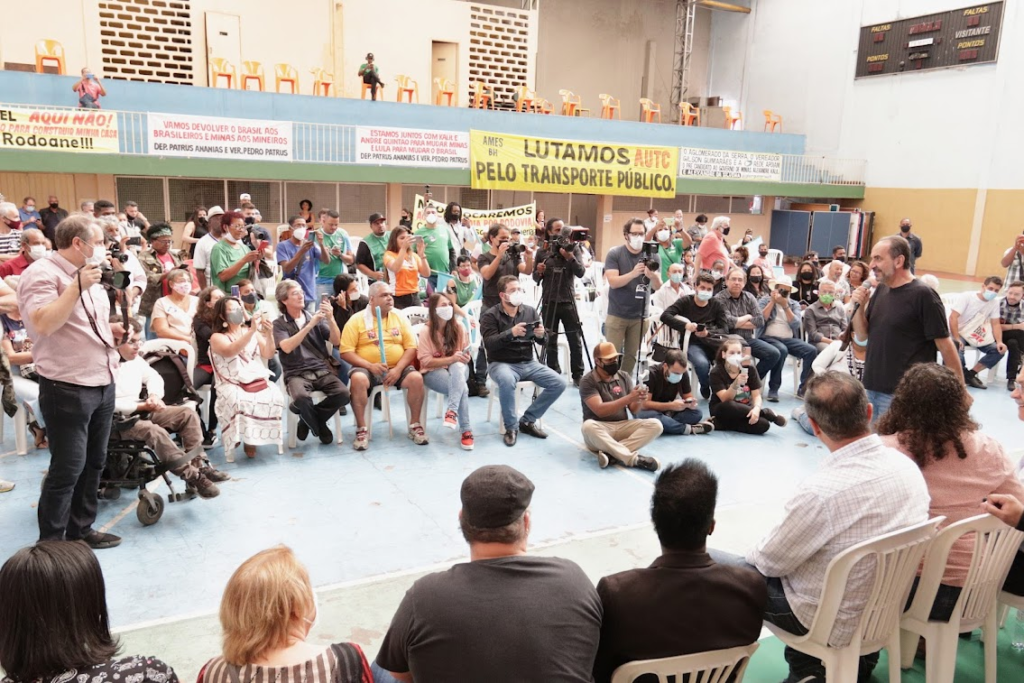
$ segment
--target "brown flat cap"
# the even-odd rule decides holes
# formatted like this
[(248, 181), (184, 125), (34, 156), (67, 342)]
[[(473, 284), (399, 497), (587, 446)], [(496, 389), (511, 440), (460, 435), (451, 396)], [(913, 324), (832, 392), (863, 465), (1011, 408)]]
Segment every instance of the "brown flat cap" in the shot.
[(525, 475), (507, 465), (489, 465), (478, 468), (465, 479), (461, 487), (462, 515), (471, 527), (488, 529), (504, 527), (518, 520), (529, 506), (535, 486)]

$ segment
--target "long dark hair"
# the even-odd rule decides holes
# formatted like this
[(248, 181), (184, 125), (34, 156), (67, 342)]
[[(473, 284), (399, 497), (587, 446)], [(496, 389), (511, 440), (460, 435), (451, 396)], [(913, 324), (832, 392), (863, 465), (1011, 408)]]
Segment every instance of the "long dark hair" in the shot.
[[(744, 289), (758, 298), (768, 291), (766, 276), (764, 270), (761, 266), (752, 264), (747, 271), (747, 281)], [(754, 270), (756, 268), (762, 279), (756, 285), (750, 281), (750, 277)]]
[(456, 202), (452, 201), (447, 204), (444, 210), (443, 215), (445, 222), (449, 224), (453, 222), (453, 217), (452, 213), (454, 207), (458, 207), (460, 215), (460, 221), (462, 214), (462, 209), (461, 205)]
[[(398, 237), (406, 233), (412, 234), (410, 233), (413, 232), (406, 227), (401, 225), (393, 228), (391, 231), (386, 250), (395, 253), (399, 252)], [(410, 248), (410, 253), (415, 253), (415, 250)]]
[(459, 344), (461, 335), (459, 325), (455, 318), (453, 309), (453, 318), (444, 325), (443, 337), (439, 334), (443, 322), (437, 314), (438, 303), (443, 297), (445, 301), (450, 301), (440, 293), (435, 292), (428, 298), (428, 316), (427, 323), (431, 339), (436, 346), (442, 348), (442, 354), (451, 355), (461, 350)]
[(208, 306), (214, 291), (221, 291), (215, 286), (208, 286), (198, 293), (198, 299), (197, 310), (194, 319), (212, 325), (214, 313), (214, 309)]
[(237, 298), (230, 296), (226, 296), (217, 301), (214, 307), (211, 325), (213, 333), (223, 332), (227, 330), (230, 326), (226, 319), (226, 307), (229, 302), (234, 302), (244, 309), (242, 302)]
[(9, 558), (0, 571), (0, 665), (12, 681), (28, 681), (49, 678), (74, 669), (85, 669), (111, 660), (118, 651), (118, 641), (110, 633), (103, 575), (93, 551), (82, 542), (60, 541), (42, 541), (33, 546), (22, 549)]
[(906, 370), (897, 386), (891, 405), (876, 427), (879, 435), (897, 435), (899, 445), (911, 455), (920, 467), (925, 467), (930, 460), (940, 460), (946, 456), (947, 447), (951, 445), (960, 459), (965, 459), (967, 454), (962, 441), (963, 433), (977, 430), (980, 426), (970, 418), (966, 390), (959, 378), (948, 368), (934, 363), (919, 363)]

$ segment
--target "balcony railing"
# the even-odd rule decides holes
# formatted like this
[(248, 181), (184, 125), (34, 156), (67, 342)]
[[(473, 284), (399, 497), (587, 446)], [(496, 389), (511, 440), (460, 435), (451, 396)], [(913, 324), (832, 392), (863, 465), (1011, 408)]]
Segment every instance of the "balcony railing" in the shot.
[[(352, 125), (292, 122), (292, 163), (356, 164), (356, 145), (357, 127)], [(781, 176), (778, 182), (792, 184), (846, 186), (860, 186), (865, 185), (866, 161), (861, 159), (844, 159), (810, 155), (781, 155)], [(124, 155), (149, 155), (147, 114), (143, 112), (100, 110), (106, 114), (116, 114), (118, 123), (119, 152)], [(92, 111), (70, 107), (0, 104), (0, 108), (12, 107), (80, 114)]]

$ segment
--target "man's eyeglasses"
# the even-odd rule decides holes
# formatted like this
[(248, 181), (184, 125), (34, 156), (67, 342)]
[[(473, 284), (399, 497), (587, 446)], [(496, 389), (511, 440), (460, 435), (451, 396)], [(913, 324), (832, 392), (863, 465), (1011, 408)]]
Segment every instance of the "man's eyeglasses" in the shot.
[(637, 233), (631, 232), (627, 234), (629, 235), (627, 236), (632, 237), (637, 236), (642, 237), (646, 234), (644, 233)]
[(136, 348), (140, 348), (143, 343), (141, 339), (128, 340), (127, 345)]

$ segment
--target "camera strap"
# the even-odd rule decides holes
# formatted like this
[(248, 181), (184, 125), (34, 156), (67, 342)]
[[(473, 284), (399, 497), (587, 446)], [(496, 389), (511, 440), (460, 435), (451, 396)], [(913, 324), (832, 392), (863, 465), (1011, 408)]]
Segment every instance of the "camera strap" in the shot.
[[(80, 275), (81, 269), (76, 270), (77, 283), (79, 287), (79, 299), (82, 304), (86, 317), (94, 333), (101, 342), (105, 348), (116, 351), (116, 347), (109, 344), (102, 336), (99, 330), (95, 317), (86, 304)], [(127, 296), (121, 296), (121, 302), (122, 316), (124, 331), (122, 339), (118, 346), (127, 343), (130, 329), (127, 300)]]

